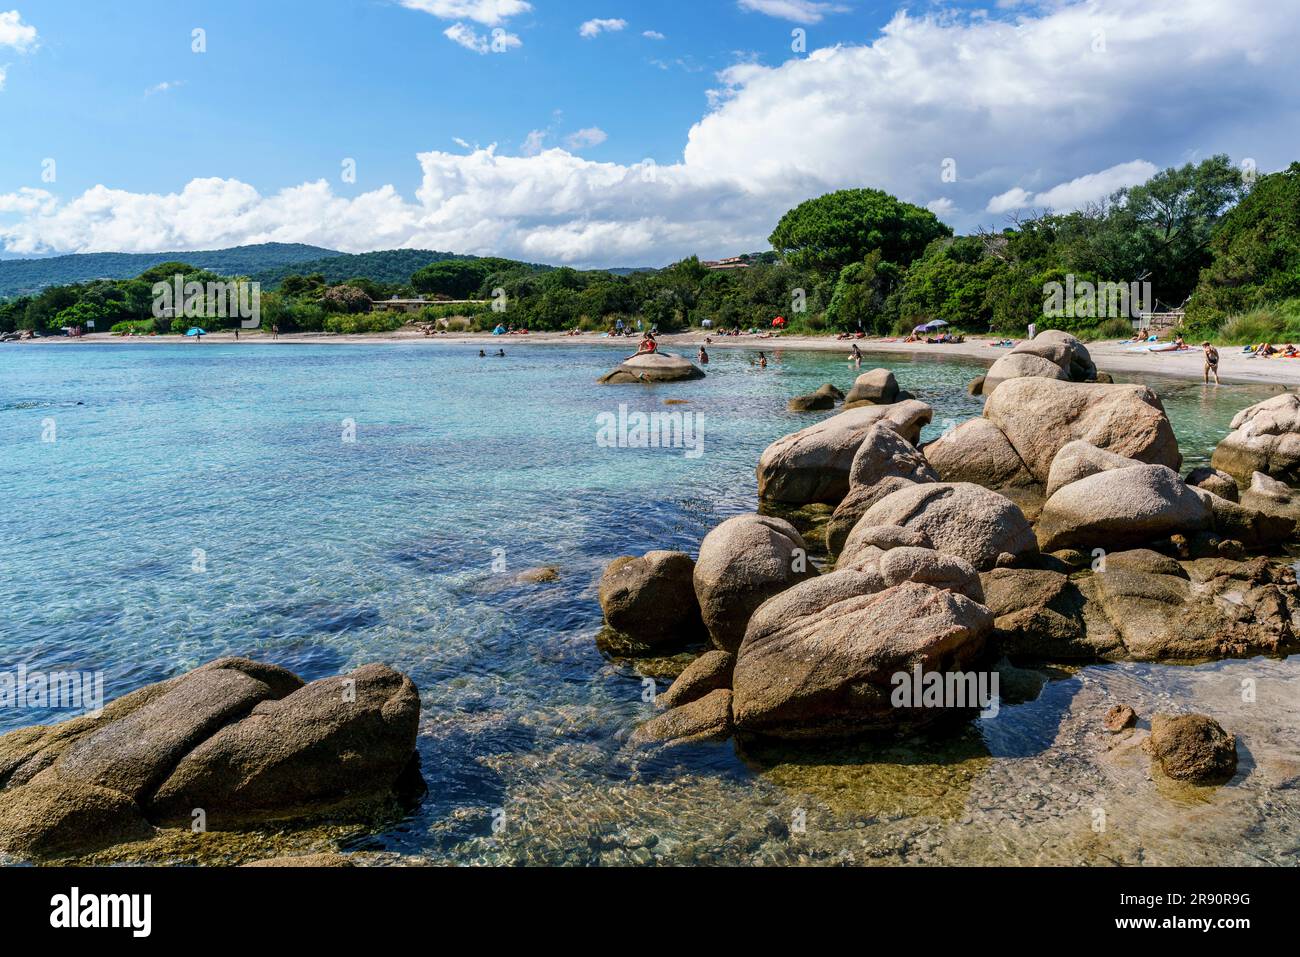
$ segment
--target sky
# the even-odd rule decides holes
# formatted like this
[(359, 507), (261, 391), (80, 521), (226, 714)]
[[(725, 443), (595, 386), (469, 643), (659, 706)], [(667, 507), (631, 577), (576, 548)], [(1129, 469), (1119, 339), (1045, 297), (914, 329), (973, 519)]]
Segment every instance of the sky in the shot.
[(261, 242), (303, 242), (351, 252), (410, 247), (587, 267), (660, 266), (689, 255), (714, 258), (762, 249), (781, 214), (806, 199), (840, 188), (874, 187), (928, 208), (959, 232), (1001, 227), (1028, 211), (1078, 209), (1158, 171), (1219, 153), (1262, 173), (1286, 167), (1300, 151), (1300, 0), (1111, 0), (906, 4), (867, 0), (348, 0), (0, 0), (0, 256), (207, 249)]

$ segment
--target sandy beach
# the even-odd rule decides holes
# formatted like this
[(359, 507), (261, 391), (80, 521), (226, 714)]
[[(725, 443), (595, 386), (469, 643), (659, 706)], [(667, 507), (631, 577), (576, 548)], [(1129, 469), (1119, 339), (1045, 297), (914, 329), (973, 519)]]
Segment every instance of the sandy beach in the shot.
[[(525, 336), (452, 333), (429, 336), (416, 332), (401, 331), (380, 335), (334, 335), (319, 333), (283, 334), (274, 340), (266, 333), (242, 334), (238, 340), (230, 332), (204, 335), (203, 343), (262, 345), (270, 344), (367, 345), (402, 343), (455, 344), (479, 348), (515, 348), (570, 344), (602, 345), (629, 355), (636, 350), (636, 338), (610, 338), (594, 332), (576, 336), (558, 332), (535, 333)], [(1200, 348), (1168, 353), (1137, 352), (1132, 342), (1088, 342), (1088, 348), (1099, 370), (1130, 375), (1145, 373), (1187, 379), (1200, 379), (1203, 375), (1203, 360)], [(1221, 347), (1220, 375), (1222, 382), (1272, 384), (1287, 387), (1300, 385), (1300, 360), (1258, 359), (1243, 355), (1238, 347)], [(903, 353), (916, 355), (957, 356), (991, 364), (1008, 350), (994, 345), (1000, 340), (989, 337), (968, 337), (964, 343), (939, 345), (873, 338), (856, 341), (865, 354)], [(713, 335), (709, 350), (737, 349), (773, 351), (791, 349), (848, 353), (852, 342), (828, 337), (789, 335), (766, 339), (755, 336), (729, 337)], [(78, 339), (48, 338), (21, 343), (5, 343), (0, 349), (15, 349), (33, 345), (71, 347), (107, 343), (126, 343), (137, 345), (188, 343), (199, 349), (202, 344), (172, 336), (127, 338), (99, 332)], [(660, 335), (660, 347), (692, 357), (707, 336), (701, 332)]]

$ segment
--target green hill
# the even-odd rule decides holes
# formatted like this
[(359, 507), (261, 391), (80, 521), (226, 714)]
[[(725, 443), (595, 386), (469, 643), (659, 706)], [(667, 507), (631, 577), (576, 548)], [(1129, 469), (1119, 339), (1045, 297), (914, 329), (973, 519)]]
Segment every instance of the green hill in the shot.
[(334, 250), (302, 244), (267, 243), (219, 250), (133, 254), (123, 253), (93, 253), (64, 255), (45, 258), (0, 261), (0, 299), (35, 293), (48, 287), (105, 279), (133, 278), (153, 266), (170, 261), (180, 261), (224, 275), (245, 275), (306, 262), (317, 262), (340, 255)]
[(248, 273), (251, 278), (262, 283), (265, 289), (274, 291), (286, 276), (321, 274), (330, 285), (361, 277), (383, 284), (407, 284), (415, 272), (433, 263), (449, 260), (477, 258), (450, 253), (424, 250), (400, 249), (357, 254), (335, 254), (310, 260), (291, 263), (268, 265), (262, 269)]

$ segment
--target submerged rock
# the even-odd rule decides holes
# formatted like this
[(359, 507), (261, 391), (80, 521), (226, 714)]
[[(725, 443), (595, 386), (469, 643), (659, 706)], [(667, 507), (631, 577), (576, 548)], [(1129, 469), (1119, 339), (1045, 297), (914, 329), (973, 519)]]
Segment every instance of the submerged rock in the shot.
[(732, 735), (732, 692), (726, 689), (718, 689), (698, 699), (671, 709), (640, 726), (632, 735), (629, 743), (637, 747), (653, 744), (676, 745), (724, 740)]
[(1236, 739), (1211, 718), (1200, 714), (1183, 715), (1175, 717), (1159, 714), (1152, 718), (1150, 745), (1153, 756), (1166, 776), (1177, 780), (1198, 783), (1225, 783), (1235, 774), (1237, 766)]
[(598, 380), (602, 384), (671, 382), (700, 379), (705, 378), (705, 373), (691, 362), (683, 357), (666, 353), (657, 353), (639, 355), (625, 361), (615, 369)]
[(758, 465), (757, 474), (760, 498), (766, 501), (797, 505), (820, 502), (837, 505), (849, 491), (849, 473), (858, 450), (873, 426), (880, 422), (888, 422), (906, 441), (916, 444), (922, 428), (932, 419), (931, 407), (914, 399), (890, 405), (869, 406), (842, 412), (805, 429), (779, 439), (765, 450)]
[(813, 393), (792, 398), (788, 402), (787, 407), (790, 412), (797, 412), (825, 411), (833, 409), (837, 403), (833, 395)]
[(1117, 734), (1136, 725), (1138, 716), (1132, 707), (1125, 705), (1114, 705), (1107, 711), (1104, 721), (1104, 727), (1110, 734)]
[(75, 855), (152, 835), (154, 825), (189, 824), (195, 808), (203, 809), (209, 830), (237, 829), (268, 820), (283, 821), (358, 811), (393, 797), (399, 778), (413, 766), (420, 698), (410, 680), (383, 665), (368, 665), (344, 677), (306, 684), (284, 668), (228, 657), (113, 701), (100, 713), (51, 726), (21, 729), (0, 738), (0, 847), (25, 856)]
[(671, 709), (698, 699), (718, 689), (730, 687), (735, 661), (733, 654), (719, 650), (707, 651), (684, 669), (668, 690), (656, 697), (656, 704), (662, 708)]
[(599, 585), (599, 599), (608, 626), (635, 642), (650, 648), (672, 644), (683, 645), (703, 636), (704, 627), (694, 585), (695, 562), (685, 552), (653, 551), (639, 557), (618, 558), (607, 567)]
[(710, 532), (703, 541), (693, 577), (695, 591), (704, 622), (715, 646), (722, 650), (734, 652), (740, 645), (751, 615), (767, 599), (818, 573), (808, 560), (805, 543), (793, 525), (781, 519), (753, 514), (731, 518)]

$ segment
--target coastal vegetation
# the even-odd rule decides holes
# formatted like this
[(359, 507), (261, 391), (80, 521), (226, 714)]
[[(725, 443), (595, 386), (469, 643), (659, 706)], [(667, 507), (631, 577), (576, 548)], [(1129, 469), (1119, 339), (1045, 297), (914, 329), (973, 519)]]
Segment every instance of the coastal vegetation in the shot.
[[(480, 332), (501, 324), (534, 330), (608, 331), (619, 321), (675, 331), (711, 322), (713, 329), (769, 329), (780, 315), (791, 332), (817, 334), (838, 331), (900, 336), (919, 324), (941, 319), (960, 331), (1022, 336), (1030, 323), (1043, 323), (1045, 291), (1054, 284), (1145, 286), (1157, 311), (1184, 310), (1183, 335), (1229, 343), (1300, 340), (1300, 165), (1251, 180), (1224, 154), (1163, 171), (1143, 184), (1120, 190), (1104, 202), (1071, 213), (1025, 212), (1001, 230), (957, 236), (930, 212), (874, 189), (844, 190), (809, 200), (783, 215), (769, 239), (774, 250), (716, 265), (691, 257), (658, 270), (587, 270), (411, 250), (328, 257), (230, 273), (204, 265), (206, 254), (153, 265), (131, 279), (105, 279), (55, 286), (0, 302), (0, 332), (29, 329), (44, 333), (71, 326), (149, 334), (183, 333), (193, 322), (155, 320), (151, 284), (180, 274), (188, 281), (244, 279), (263, 283), (262, 323), (286, 331), (381, 332), (415, 321)], [(1101, 308), (1053, 316), (1050, 325), (1088, 340), (1132, 335), (1130, 316)], [(429, 305), (414, 313), (385, 312), (385, 301), (423, 298)]]

